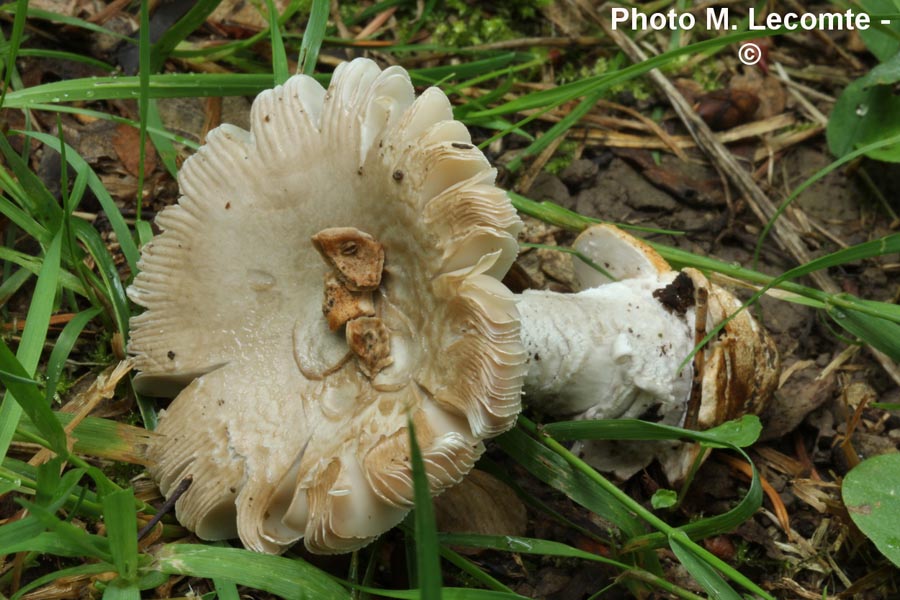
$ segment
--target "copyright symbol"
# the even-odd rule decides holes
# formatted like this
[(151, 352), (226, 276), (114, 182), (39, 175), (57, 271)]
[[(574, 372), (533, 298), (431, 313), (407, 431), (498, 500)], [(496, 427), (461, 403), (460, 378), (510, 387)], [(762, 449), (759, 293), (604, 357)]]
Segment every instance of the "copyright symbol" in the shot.
[(744, 65), (751, 66), (756, 64), (762, 59), (762, 53), (760, 47), (753, 43), (745, 43), (739, 48), (738, 55), (739, 59)]

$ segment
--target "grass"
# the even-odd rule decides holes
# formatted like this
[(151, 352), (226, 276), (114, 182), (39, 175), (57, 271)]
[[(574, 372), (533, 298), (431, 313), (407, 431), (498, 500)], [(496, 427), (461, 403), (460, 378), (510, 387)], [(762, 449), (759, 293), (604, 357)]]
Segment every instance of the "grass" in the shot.
[[(449, 535), (436, 533), (413, 439), (417, 507), (413, 528), (408, 530), (419, 586), (404, 590), (376, 589), (371, 577), (376, 551), (363, 550), (356, 558), (370, 575), (335, 577), (297, 557), (263, 556), (221, 544), (177, 544), (184, 532), (169, 517), (155, 546), (137, 541), (137, 530), (154, 515), (154, 508), (138, 498), (128, 482), (115, 481), (114, 468), (101, 468), (81, 457), (85, 453), (109, 463), (141, 462), (136, 447), (147, 434), (142, 428), (91, 416), (67, 433), (70, 416), (53, 409), (60, 378), (71, 355), (98, 344), (109, 345), (110, 364), (126, 343), (133, 307), (123, 291), (138, 269), (139, 245), (149, 239), (150, 229), (137, 202), (134, 221), (126, 218), (96, 172), (60, 135), (33, 128), (33, 114), (71, 113), (135, 126), (141, 133), (139, 195), (146, 182), (143, 139), (148, 136), (172, 173), (178, 170), (174, 144), (186, 141), (162, 127), (155, 102), (159, 98), (252, 95), (285, 79), (295, 70), (314, 75), (320, 46), (328, 41), (328, 2), (314, 0), (305, 34), (299, 39), (291, 29), (306, 24), (303, 2), (293, 2), (284, 15), (269, 17), (269, 29), (251, 38), (201, 48), (186, 41), (219, 2), (202, 0), (154, 43), (150, 43), (146, 2), (139, 14), (143, 27), (138, 39), (141, 69), (140, 75), (75, 78), (25, 87), (16, 68), (16, 57), (63, 58), (106, 70), (105, 62), (74, 52), (55, 54), (29, 46), (28, 22), (40, 31), (45, 22), (118, 37), (102, 25), (31, 9), (22, 1), (2, 7), (14, 18), (10, 36), (0, 47), (5, 59), (3, 108), (25, 114), (25, 128), (0, 137), (6, 168), (0, 171), (0, 208), (5, 224), (0, 293), (7, 316), (13, 299), (26, 298), (27, 316), (20, 334), (0, 342), (0, 378), (5, 388), (0, 414), (0, 493), (16, 500), (0, 516), (9, 518), (20, 508), (25, 510), (0, 527), (0, 556), (8, 556), (0, 571), (0, 598), (16, 599), (66, 577), (109, 599), (134, 599), (180, 575), (210, 579), (210, 592), (226, 599), (237, 598), (242, 585), (287, 598), (389, 597), (394, 598), (520, 598), (480, 564), (453, 551), (450, 546), (471, 546), (500, 552), (600, 562), (619, 574), (615, 583), (639, 595), (652, 588), (685, 599), (699, 595), (665, 578), (656, 549), (667, 546), (705, 591), (716, 598), (740, 598), (743, 592), (770, 599), (768, 591), (695, 541), (729, 531), (752, 516), (762, 503), (762, 490), (756, 470), (742, 499), (726, 512), (675, 526), (633, 498), (573, 455), (563, 443), (575, 439), (687, 439), (750, 459), (743, 449), (755, 442), (760, 425), (753, 417), (706, 432), (690, 432), (634, 421), (535, 424), (523, 415), (517, 427), (492, 442), (539, 482), (615, 526), (608, 536), (600, 538), (612, 556), (606, 557), (548, 539)], [(410, 44), (381, 51), (408, 55), (424, 51), (461, 61), (412, 71), (417, 84), (439, 83), (458, 99), (456, 115), (466, 123), (495, 132), (486, 142), (520, 132), (531, 140), (510, 167), (517, 169), (563, 135), (611, 88), (684, 56), (713, 51), (760, 34), (744, 31), (675, 48), (640, 64), (546, 90), (505, 97), (515, 80), (525, 80), (544, 57), (534, 52), (491, 52)], [(762, 287), (750, 304), (771, 286), (790, 292), (790, 300), (818, 308), (860, 341), (900, 358), (900, 310), (897, 306), (803, 286), (794, 281), (807, 273), (900, 251), (900, 235), (895, 234), (834, 253), (775, 277), (661, 245), (654, 246), (673, 264), (732, 276)], [(268, 39), (271, 50), (269, 71), (209, 73), (161, 72), (169, 57), (192, 64), (255, 65), (257, 44)], [(512, 195), (520, 212), (577, 231), (595, 221), (559, 207)], [(30, 147), (38, 143), (62, 156), (61, 203), (31, 166)], [(99, 204), (111, 232), (108, 237), (77, 215), (88, 189)], [(52, 449), (52, 458), (27, 464), (8, 453), (14, 440)], [(539, 115), (572, 102), (578, 103), (568, 116), (539, 136), (530, 128)], [(113, 114), (106, 101), (136, 100), (140, 109), (138, 122)], [(152, 430), (156, 417), (153, 403), (136, 397), (141, 424)], [(488, 82), (502, 92), (475, 100), (461, 93), (469, 86)], [(447, 587), (442, 584), (441, 568), (466, 575), (473, 587)], [(522, 490), (523, 497), (533, 507), (576, 529), (580, 527)], [(825, 168), (787, 197), (786, 203), (812, 182), (853, 157)], [(52, 315), (73, 315), (55, 337)], [(134, 394), (125, 384), (119, 394)]]

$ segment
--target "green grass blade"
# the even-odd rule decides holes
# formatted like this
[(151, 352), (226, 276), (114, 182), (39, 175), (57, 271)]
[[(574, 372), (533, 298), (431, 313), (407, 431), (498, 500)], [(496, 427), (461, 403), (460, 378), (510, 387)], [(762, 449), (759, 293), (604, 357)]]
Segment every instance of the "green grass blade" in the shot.
[[(93, 33), (109, 36), (128, 43), (135, 43), (129, 36), (75, 17), (40, 9), (28, 8), (27, 13), (27, 18), (32, 19), (45, 20), (50, 22), (72, 27), (84, 29)], [(18, 9), (18, 5), (7, 4), (0, 7), (0, 11), (17, 13)]]
[(240, 600), (240, 596), (236, 584), (230, 580), (222, 578), (214, 578), (213, 583), (217, 596), (217, 600)]
[(110, 552), (112, 556), (113, 562), (120, 577), (127, 581), (132, 581), (136, 578), (138, 563), (137, 528), (137, 521), (135, 511), (135, 499), (132, 489), (125, 488), (105, 495), (102, 499), (103, 512)]
[[(558, 122), (551, 127), (521, 152), (508, 164), (508, 168), (514, 172), (518, 170), (526, 158), (539, 154), (559, 137), (564, 135), (584, 117), (592, 109), (605, 93), (605, 89), (587, 95), (575, 108), (570, 111)], [(518, 128), (521, 124), (513, 124), (512, 129)]]
[(148, 103), (148, 110), (146, 128), (148, 134), (163, 164), (173, 179), (177, 179), (178, 173), (178, 166), (177, 161), (178, 153), (172, 141), (180, 141), (178, 136), (167, 132), (160, 116), (157, 103), (155, 99), (151, 99)]
[[(132, 237), (131, 232), (124, 220), (115, 202), (108, 191), (93, 170), (81, 156), (73, 149), (67, 145), (66, 156), (68, 162), (76, 172), (87, 171), (88, 186), (98, 199), (116, 235), (122, 252), (133, 274), (137, 272), (136, 264), (139, 257), (139, 251)], [(38, 140), (59, 152), (61, 147), (58, 139), (53, 136), (36, 132), (23, 132), (28, 136)]]
[(701, 431), (686, 430), (677, 427), (631, 419), (566, 421), (544, 424), (541, 430), (559, 441), (590, 440), (668, 440), (687, 439), (705, 443), (709, 446), (721, 448), (734, 447), (746, 447), (755, 443), (761, 433), (762, 427), (758, 417), (751, 415), (746, 415), (739, 420), (727, 422), (712, 429)]
[[(0, 260), (5, 260), (15, 264), (34, 275), (38, 275), (41, 272), (42, 262), (39, 258), (1, 246), (0, 247)], [(72, 291), (79, 295), (86, 296), (86, 290), (80, 281), (73, 275), (67, 271), (60, 271), (59, 276), (59, 282), (61, 287)]]
[[(143, 450), (152, 438), (153, 434), (144, 428), (97, 417), (86, 417), (74, 430), (72, 434), (76, 438), (73, 453), (133, 464), (146, 464), (147, 459)], [(19, 424), (18, 432), (26, 437), (36, 435), (40, 432), (31, 422), (24, 421)], [(74, 418), (72, 414), (55, 412), (55, 416), (64, 427)]]
[(757, 261), (764, 242), (776, 221), (787, 208), (802, 192), (821, 179), (841, 166), (867, 153), (884, 147), (891, 146), (900, 142), (900, 134), (867, 145), (845, 155), (825, 166), (795, 188), (787, 198), (781, 203), (760, 233), (754, 251), (754, 266)]
[(874, 317), (853, 310), (829, 306), (826, 311), (832, 319), (844, 329), (873, 347), (888, 355), (894, 361), (900, 361), (900, 327), (897, 323)]
[(137, 188), (135, 200), (136, 220), (141, 222), (146, 159), (146, 146), (148, 115), (148, 111), (150, 99), (149, 94), (149, 79), (151, 72), (151, 53), (149, 7), (149, 1), (140, 2), (139, 51), (139, 87), (138, 108), (140, 124), (139, 131), (139, 160), (138, 167)]
[(28, 212), (32, 218), (43, 226), (52, 230), (56, 229), (61, 218), (61, 209), (56, 200), (36, 174), (31, 169), (27, 162), (13, 149), (5, 135), (0, 135), (0, 151), (16, 177), (16, 181), (3, 180), (4, 188), (14, 199), (19, 201), (21, 208)]
[(330, 5), (329, 0), (313, 0), (307, 26), (304, 32), (298, 59), (298, 73), (309, 75), (314, 74), (320, 48), (324, 37), (329, 15)]
[[(46, 253), (27, 315), (26, 323), (17, 352), (16, 361), (3, 360), (3, 369), (27, 377), (31, 377), (38, 365), (48, 329), (59, 281), (61, 244), (61, 235), (57, 234)], [(5, 457), (24, 408), (19, 402), (25, 402), (28, 409), (47, 428), (41, 433), (50, 434), (53, 439), (49, 441), (58, 445), (60, 441), (54, 427), (43, 420), (43, 411), (34, 401), (20, 399), (18, 403), (10, 391), (19, 383), (7, 382), (7, 390), (0, 405), (0, 457)], [(37, 396), (41, 398), (40, 405), (47, 410), (40, 393), (33, 389)], [(62, 440), (62, 449), (65, 450), (65, 436)]]
[(104, 286), (103, 292), (113, 311), (113, 317), (117, 327), (122, 334), (124, 343), (128, 340), (130, 309), (124, 288), (115, 264), (99, 234), (90, 224), (79, 219), (73, 219), (71, 223), (76, 236), (84, 245), (90, 255), (94, 260), (100, 273)]
[[(115, 67), (101, 60), (88, 56), (71, 52), (56, 50), (42, 49), (20, 48), (16, 54), (20, 57), (33, 57), (54, 60), (62, 60), (69, 61), (86, 65), (108, 73), (114, 71)], [(8, 47), (4, 44), (0, 44), (0, 54), (4, 54), (9, 51)]]
[(741, 596), (708, 564), (697, 556), (693, 552), (674, 537), (669, 540), (671, 549), (682, 564), (695, 579), (713, 598), (725, 600), (742, 600)]
[(407, 425), (410, 441), (411, 462), (415, 507), (414, 512), (416, 555), (416, 571), (422, 600), (440, 600), (442, 584), (440, 559), (434, 510), (425, 469), (412, 420), (410, 418)]
[(11, 274), (7, 279), (0, 284), (0, 306), (4, 306), (13, 295), (18, 292), (21, 288), (31, 277), (33, 274), (26, 269), (19, 269)]
[(279, 16), (273, 0), (265, 0), (268, 16), (272, 58), (272, 65), (275, 85), (280, 85), (285, 83), (290, 75), (287, 56), (279, 24)]
[(9, 89), (13, 74), (16, 69), (16, 61), (19, 49), (23, 36), (28, 4), (28, 0), (17, 0), (16, 4), (11, 37), (6, 49), (7, 55), (7, 61), (5, 66), (3, 84), (3, 89), (0, 93), (0, 106), (3, 106), (3, 101), (6, 94)]
[[(633, 420), (585, 421), (558, 422), (544, 425), (541, 430), (558, 441), (597, 439), (646, 440), (689, 439), (701, 443), (707, 447), (732, 449), (740, 453), (751, 465), (752, 475), (750, 488), (740, 502), (728, 512), (694, 521), (680, 528), (692, 538), (704, 538), (731, 530), (751, 517), (761, 505), (763, 493), (755, 466), (740, 448), (752, 445), (757, 439), (762, 429), (758, 417), (747, 415), (736, 421), (730, 421), (707, 431), (692, 431), (670, 426)], [(658, 548), (666, 543), (666, 537), (659, 533), (635, 536), (628, 544), (632, 547), (640, 547), (648, 544)]]
[(560, 491), (577, 503), (608, 520), (624, 531), (629, 537), (639, 535), (646, 532), (645, 526), (604, 490), (594, 485), (578, 471), (574, 469), (559, 456), (536, 441), (517, 428), (495, 438), (495, 442), (506, 452), (536, 477)]
[(102, 537), (89, 534), (83, 529), (69, 522), (61, 520), (43, 506), (22, 500), (18, 501), (31, 512), (50, 532), (60, 537), (62, 543), (68, 544), (72, 549), (79, 549), (83, 557), (89, 557), (107, 562), (111, 562), (107, 539)]
[(102, 600), (141, 600), (140, 590), (137, 584), (119, 578), (108, 583), (103, 592)]
[[(38, 103), (51, 103), (121, 99), (133, 100), (139, 97), (140, 82), (137, 76), (121, 77), (104, 77), (61, 80), (11, 92), (6, 97), (5, 108), (31, 108)], [(244, 74), (169, 73), (149, 76), (149, 98), (230, 96), (251, 96), (271, 87), (272, 75)]]
[(55, 393), (67, 359), (85, 326), (100, 313), (100, 308), (92, 308), (79, 313), (68, 323), (58, 337), (55, 343), (46, 367), (46, 381), (45, 402), (47, 406), (51, 406)]
[(185, 544), (169, 544), (156, 551), (155, 558), (155, 568), (170, 575), (186, 575), (198, 577), (231, 579), (236, 583), (272, 593), (287, 599), (336, 599), (345, 600), (350, 593), (330, 576), (300, 559), (260, 554), (241, 549)]
[(28, 235), (45, 246), (49, 243), (52, 237), (49, 230), (35, 220), (29, 213), (15, 205), (10, 199), (4, 196), (0, 198), (0, 213), (6, 217)]
[(52, 449), (58, 454), (63, 455), (67, 454), (65, 433), (35, 384), (28, 381), (29, 375), (4, 342), (0, 339), (0, 379), (6, 388), (8, 393), (12, 395), (23, 411)]
[(105, 561), (96, 563), (84, 564), (68, 568), (55, 571), (42, 576), (22, 586), (16, 593), (12, 595), (10, 600), (18, 600), (23, 596), (36, 589), (58, 580), (70, 577), (81, 577), (102, 574), (113, 570), (113, 566)]
[(203, 24), (209, 16), (221, 2), (221, 0), (198, 0), (193, 5), (179, 20), (163, 33), (152, 47), (151, 58), (148, 64), (149, 72), (156, 73), (162, 68), (166, 60), (174, 49), (193, 32)]

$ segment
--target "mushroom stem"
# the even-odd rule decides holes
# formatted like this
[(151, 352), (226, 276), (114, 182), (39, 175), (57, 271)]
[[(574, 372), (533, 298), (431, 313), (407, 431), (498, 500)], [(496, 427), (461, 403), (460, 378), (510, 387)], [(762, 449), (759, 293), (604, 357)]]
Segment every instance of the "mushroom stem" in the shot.
[[(691, 363), (683, 364), (697, 343), (712, 328), (740, 309), (741, 303), (727, 291), (710, 283), (700, 272), (690, 269), (677, 273), (649, 246), (612, 226), (600, 225), (588, 229), (574, 242), (575, 251), (588, 260), (575, 260), (576, 275), (584, 290), (571, 295), (545, 291), (527, 291), (517, 297), (522, 340), (528, 355), (524, 386), (525, 400), (534, 408), (555, 416), (579, 419), (637, 418), (670, 425), (704, 429), (744, 414), (761, 412), (777, 381), (778, 357), (770, 338), (746, 310), (738, 313)], [(626, 478), (658, 457), (671, 481), (681, 480), (690, 466), (697, 448), (668, 443), (580, 442), (575, 446), (592, 465)]]
[(691, 385), (691, 367), (678, 368), (693, 347), (692, 323), (688, 322), (694, 313), (681, 315), (669, 311), (652, 294), (668, 284), (660, 276), (618, 281), (572, 294), (528, 290), (517, 298), (522, 322), (522, 340), (528, 354), (528, 368), (525, 380), (525, 398), (531, 405), (553, 414), (602, 419), (629, 418), (648, 418), (676, 425), (681, 424)]

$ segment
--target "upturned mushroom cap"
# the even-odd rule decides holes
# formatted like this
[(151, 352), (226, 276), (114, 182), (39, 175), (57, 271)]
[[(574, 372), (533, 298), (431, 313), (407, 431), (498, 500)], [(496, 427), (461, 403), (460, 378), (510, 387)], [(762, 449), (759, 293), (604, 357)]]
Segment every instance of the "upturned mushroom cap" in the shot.
[[(162, 234), (145, 246), (130, 297), (147, 310), (133, 319), (129, 348), (141, 373), (134, 380), (139, 392), (154, 395), (178, 395), (160, 418), (158, 441), (150, 447), (151, 471), (166, 496), (189, 474), (194, 482), (176, 505), (179, 520), (206, 540), (239, 536), (248, 549), (278, 553), (301, 538), (312, 552), (331, 553), (357, 549), (399, 522), (413, 505), (407, 419), (413, 419), (433, 494), (460, 481), (483, 451), (482, 440), (510, 428), (518, 412), (525, 361), (514, 298), (499, 280), (515, 258), (521, 224), (504, 192), (494, 185), (495, 173), (461, 124), (453, 120), (450, 103), (442, 92), (432, 87), (416, 98), (408, 74), (399, 66), (381, 70), (370, 60), (358, 59), (338, 67), (327, 90), (310, 77), (296, 76), (254, 100), (249, 132), (226, 124), (209, 133), (207, 144), (185, 163), (178, 179), (183, 197), (157, 217)], [(390, 357), (365, 374), (358, 360), (349, 359), (345, 332), (331, 330), (323, 309), (324, 278), (338, 266), (325, 263), (310, 238), (335, 226), (363, 231), (383, 246), (384, 272), (373, 297), (377, 323), (389, 331)]]
[[(580, 234), (573, 245), (574, 249), (618, 280), (624, 280), (632, 285), (639, 281), (657, 281), (660, 288), (652, 295), (671, 312), (678, 312), (694, 329), (697, 317), (705, 312), (706, 320), (700, 327), (702, 332), (710, 331), (732, 314), (737, 313), (702, 352), (702, 362), (694, 361), (693, 369), (701, 369), (698, 386), (691, 392), (698, 396), (699, 404), (691, 428), (706, 429), (746, 414), (759, 414), (770, 399), (777, 383), (780, 361), (774, 342), (747, 310), (736, 313), (742, 304), (732, 293), (710, 282), (699, 270), (687, 268), (680, 279), (663, 258), (647, 244), (611, 225), (594, 225)], [(700, 449), (697, 445), (674, 443), (640, 443), (583, 442), (577, 446), (589, 462), (624, 478), (646, 465), (653, 458), (659, 458), (667, 477), (673, 482), (683, 479)], [(582, 260), (574, 260), (575, 275), (584, 289), (602, 288), (611, 282), (610, 278)], [(704, 310), (697, 309), (700, 295), (706, 294)], [(683, 411), (679, 414), (683, 424), (686, 415)], [(589, 410), (583, 417), (592, 418)]]

